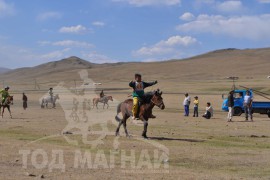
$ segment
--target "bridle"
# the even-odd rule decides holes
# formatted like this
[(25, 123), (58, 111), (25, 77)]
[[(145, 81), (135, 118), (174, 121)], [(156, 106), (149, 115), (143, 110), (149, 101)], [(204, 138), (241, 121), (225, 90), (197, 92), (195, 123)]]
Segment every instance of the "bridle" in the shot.
[(161, 105), (164, 105), (164, 102), (163, 101), (158, 104), (156, 104), (151, 98), (151, 102), (155, 105), (160, 108)]

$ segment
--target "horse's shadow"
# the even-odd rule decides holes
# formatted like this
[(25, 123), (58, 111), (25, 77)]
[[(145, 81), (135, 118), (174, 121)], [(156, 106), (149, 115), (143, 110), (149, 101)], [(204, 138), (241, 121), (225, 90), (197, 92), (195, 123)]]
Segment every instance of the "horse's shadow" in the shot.
[(158, 140), (162, 141), (166, 140), (171, 141), (178, 141), (193, 142), (205, 142), (205, 140), (199, 140), (193, 139), (189, 139), (175, 138), (160, 137), (148, 137), (149, 139), (154, 140)]

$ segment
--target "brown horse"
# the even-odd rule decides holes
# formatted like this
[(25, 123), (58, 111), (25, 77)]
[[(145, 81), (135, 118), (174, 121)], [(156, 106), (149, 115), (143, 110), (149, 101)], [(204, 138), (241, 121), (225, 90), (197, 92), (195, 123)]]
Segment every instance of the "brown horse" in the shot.
[[(140, 106), (139, 111), (139, 119), (143, 121), (144, 125), (144, 129), (142, 135), (145, 138), (147, 138), (147, 134), (146, 136), (148, 124), (148, 119), (152, 117), (152, 110), (154, 106), (156, 106), (163, 110), (165, 107), (163, 100), (162, 96), (161, 98), (162, 93), (158, 90), (147, 94), (146, 98), (145, 103)], [(133, 101), (132, 99), (128, 99), (118, 105), (117, 110), (117, 114), (115, 117), (115, 118), (119, 123), (119, 124), (116, 130), (116, 136), (120, 135), (119, 134), (119, 130), (122, 124), (123, 124), (127, 138), (129, 135), (126, 126), (126, 122), (127, 120), (132, 114)], [(124, 119), (120, 119), (118, 116), (118, 115), (121, 111), (123, 118)], [(147, 103), (147, 99), (149, 100)]]
[(93, 109), (95, 105), (98, 110), (98, 105), (97, 107), (98, 102), (104, 103), (103, 104), (103, 110), (106, 103), (107, 105), (107, 110), (109, 107), (108, 101), (110, 100), (113, 101), (113, 100), (112, 96), (105, 96), (101, 98), (93, 98)]
[[(11, 119), (12, 117), (10, 109), (10, 103), (12, 106), (13, 102), (13, 96), (8, 96), (4, 102), (5, 103), (0, 104), (0, 112), (3, 119), (3, 117), (4, 109), (7, 108), (10, 114)], [(2, 114), (1, 111), (1, 107), (3, 107)]]

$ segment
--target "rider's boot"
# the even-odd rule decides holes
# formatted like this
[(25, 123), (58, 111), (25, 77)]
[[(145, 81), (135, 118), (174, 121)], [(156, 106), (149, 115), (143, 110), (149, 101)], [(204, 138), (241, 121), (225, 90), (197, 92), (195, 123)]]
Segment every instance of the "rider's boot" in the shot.
[(156, 118), (156, 116), (152, 114), (151, 114), (149, 118)]

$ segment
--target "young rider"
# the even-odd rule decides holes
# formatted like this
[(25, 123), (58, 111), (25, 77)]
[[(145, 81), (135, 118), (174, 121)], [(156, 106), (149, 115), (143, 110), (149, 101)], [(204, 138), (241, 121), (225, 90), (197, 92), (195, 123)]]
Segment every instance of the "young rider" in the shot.
[[(135, 74), (135, 80), (130, 82), (129, 85), (129, 86), (133, 88), (133, 95), (132, 93), (133, 99), (133, 106), (132, 110), (133, 118), (132, 116), (133, 121), (135, 119), (137, 115), (138, 109), (139, 100), (143, 98), (144, 94), (144, 89), (150, 86), (157, 84), (157, 81), (151, 82), (145, 82), (141, 80), (141, 74)], [(151, 118), (155, 118), (155, 116), (153, 114)]]
[(0, 94), (2, 94), (2, 102), (1, 100), (2, 104), (3, 104), (8, 96), (9, 96), (9, 91), (8, 93), (9, 88), (7, 85), (5, 88), (0, 91)]

